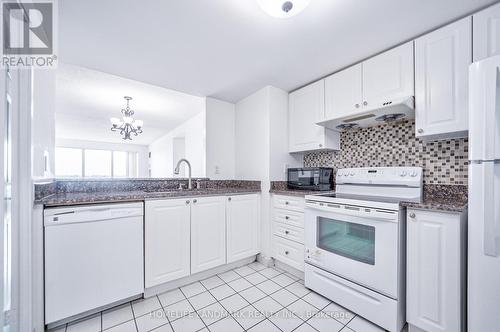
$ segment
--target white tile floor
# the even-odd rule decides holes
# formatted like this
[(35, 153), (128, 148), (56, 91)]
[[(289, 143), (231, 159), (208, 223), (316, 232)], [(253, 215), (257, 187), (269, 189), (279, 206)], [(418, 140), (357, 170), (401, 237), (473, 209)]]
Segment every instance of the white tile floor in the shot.
[(147, 299), (135, 301), (103, 312), (83, 320), (52, 331), (56, 332), (144, 332), (148, 331), (161, 332), (193, 332), (197, 331), (228, 332), (246, 331), (257, 332), (340, 332), (379, 332), (383, 330), (336, 304), (304, 287), (302, 280), (276, 268), (267, 268), (259, 263), (255, 262), (250, 264), (192, 284)]

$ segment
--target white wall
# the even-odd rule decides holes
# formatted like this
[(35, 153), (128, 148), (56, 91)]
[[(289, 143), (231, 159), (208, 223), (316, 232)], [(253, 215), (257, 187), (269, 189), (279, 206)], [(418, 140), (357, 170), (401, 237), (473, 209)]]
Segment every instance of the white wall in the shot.
[(261, 223), (262, 228), (261, 239), (261, 252), (264, 257), (271, 257), (271, 206), (269, 190), (271, 181), (286, 179), (285, 168), (299, 166), (302, 162), (299, 157), (295, 158), (288, 153), (288, 93), (282, 90), (268, 86), (247, 97), (236, 104), (235, 124), (236, 158), (236, 179), (247, 180), (261, 180)]
[(33, 70), (32, 85), (32, 154), (33, 161), (32, 170), (32, 175), (34, 179), (47, 178), (53, 177), (54, 173), (55, 122), (55, 104), (56, 82), (56, 70)]
[(287, 181), (287, 168), (298, 167), (303, 167), (303, 155), (292, 154), (288, 153), (289, 146), (288, 137), (288, 92), (282, 90), (274, 87), (268, 87), (269, 99), (269, 115), (270, 137), (269, 146), (270, 144), (270, 156), (269, 171), (270, 181)]
[[(192, 168), (192, 177), (206, 177), (206, 157), (205, 138), (206, 134), (205, 121), (205, 111), (203, 111), (183, 123), (167, 134), (158, 139), (149, 145), (149, 151), (151, 155), (150, 163), (151, 177), (174, 177), (173, 171), (177, 160), (174, 160), (174, 153), (173, 144), (175, 138), (185, 138), (185, 157), (190, 161)], [(176, 154), (180, 152), (176, 151)]]
[(136, 152), (138, 159), (138, 178), (144, 178), (149, 176), (148, 155), (148, 146), (145, 145), (131, 144), (109, 143), (83, 140), (56, 138), (55, 142), (55, 146), (60, 147), (67, 147), (93, 149), (97, 149), (117, 151), (121, 151)]
[(235, 105), (230, 103), (211, 98), (206, 98), (206, 176), (212, 179), (222, 179), (229, 180), (235, 178), (235, 154), (236, 150), (235, 141)]

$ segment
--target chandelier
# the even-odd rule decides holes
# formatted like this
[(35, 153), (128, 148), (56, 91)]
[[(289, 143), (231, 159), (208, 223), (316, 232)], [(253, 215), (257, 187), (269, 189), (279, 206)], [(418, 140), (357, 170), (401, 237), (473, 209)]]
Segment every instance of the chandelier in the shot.
[(143, 121), (139, 120), (135, 120), (131, 117), (135, 112), (129, 107), (129, 103), (132, 97), (127, 96), (123, 96), (126, 101), (126, 108), (121, 110), (121, 112), (123, 115), (121, 120), (115, 117), (109, 118), (112, 124), (111, 131), (119, 131), (122, 136), (124, 140), (132, 140), (131, 135), (132, 133), (136, 136), (141, 133), (142, 133)]

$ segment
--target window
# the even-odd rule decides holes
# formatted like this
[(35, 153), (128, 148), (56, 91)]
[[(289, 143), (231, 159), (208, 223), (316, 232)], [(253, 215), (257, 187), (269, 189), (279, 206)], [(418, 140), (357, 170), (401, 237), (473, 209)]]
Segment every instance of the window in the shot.
[(55, 175), (58, 177), (137, 177), (138, 173), (137, 165), (138, 157), (136, 152), (120, 151), (114, 151), (98, 149), (88, 149), (65, 147), (56, 147), (55, 152)]
[(84, 150), (84, 163), (85, 169), (84, 175), (88, 177), (112, 177), (112, 155), (111, 151), (101, 150)]
[(116, 177), (127, 177), (128, 171), (128, 153), (124, 151), (113, 151), (113, 176)]
[(83, 158), (81, 149), (59, 147), (55, 149), (55, 172), (57, 176), (66, 177), (83, 177)]

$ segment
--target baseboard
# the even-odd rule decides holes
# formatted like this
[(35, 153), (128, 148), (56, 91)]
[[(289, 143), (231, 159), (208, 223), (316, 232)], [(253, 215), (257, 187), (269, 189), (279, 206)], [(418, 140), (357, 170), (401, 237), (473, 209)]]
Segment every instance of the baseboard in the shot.
[(278, 268), (287, 272), (301, 279), (304, 279), (304, 271), (301, 271), (282, 262), (274, 259), (274, 265)]
[(161, 293), (177, 288), (193, 283), (197, 281), (203, 280), (213, 276), (217, 274), (223, 273), (233, 269), (253, 262), (256, 260), (256, 256), (251, 256), (251, 257), (240, 260), (239, 261), (224, 265), (205, 271), (201, 272), (179, 279), (175, 280), (159, 285), (144, 290), (144, 298), (155, 296), (157, 294)]
[(260, 263), (267, 267), (271, 267), (274, 266), (274, 260), (272, 257), (261, 255), (263, 254), (258, 254), (256, 260)]

